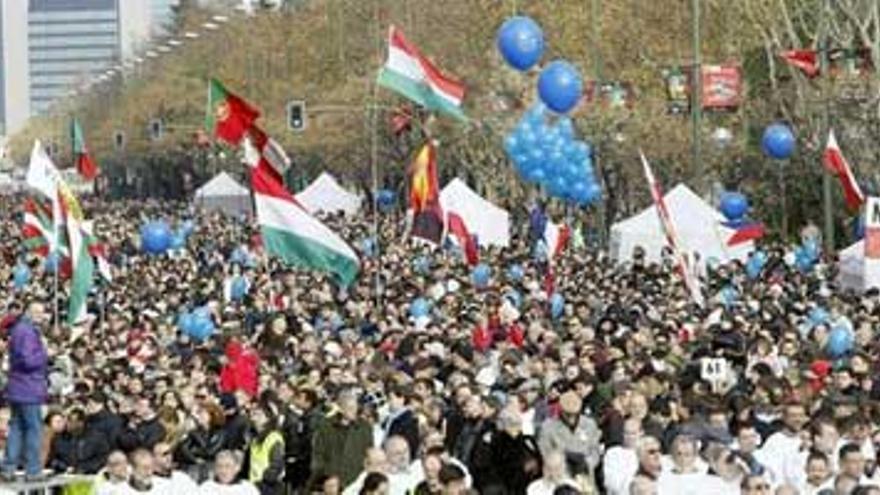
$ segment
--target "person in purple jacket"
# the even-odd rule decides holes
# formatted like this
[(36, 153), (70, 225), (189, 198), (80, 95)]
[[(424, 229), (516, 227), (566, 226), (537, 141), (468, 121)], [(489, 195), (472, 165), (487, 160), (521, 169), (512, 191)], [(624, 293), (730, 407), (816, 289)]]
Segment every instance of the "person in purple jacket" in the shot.
[(9, 369), (5, 397), (11, 411), (5, 457), (0, 474), (3, 478), (9, 480), (14, 476), (14, 472), (20, 465), (20, 461), (24, 459), (25, 473), (28, 480), (36, 480), (41, 477), (42, 469), (40, 458), (42, 439), (42, 406), (47, 400), (48, 355), (39, 331), (39, 326), (48, 322), (48, 316), (42, 303), (34, 302), (29, 305), (26, 313), (17, 319), (9, 331), (8, 340)]

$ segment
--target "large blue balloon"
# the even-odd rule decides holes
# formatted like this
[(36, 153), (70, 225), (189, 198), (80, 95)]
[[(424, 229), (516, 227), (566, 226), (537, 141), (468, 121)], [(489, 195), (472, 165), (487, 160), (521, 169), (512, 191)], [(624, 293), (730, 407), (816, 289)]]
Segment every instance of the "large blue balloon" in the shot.
[(567, 61), (558, 60), (549, 64), (540, 74), (538, 82), (538, 90), (541, 100), (552, 110), (558, 113), (566, 113), (575, 107), (581, 99), (583, 90), (583, 83), (580, 75), (575, 67)]
[(542, 31), (538, 24), (529, 17), (518, 16), (509, 19), (502, 25), (497, 34), (497, 46), (505, 60), (513, 67), (521, 71), (527, 70), (535, 65), (543, 55), (544, 47), (544, 39)]
[(720, 209), (723, 215), (730, 221), (736, 221), (742, 219), (746, 214), (748, 212), (749, 206), (747, 198), (742, 194), (738, 192), (726, 192), (721, 195), (720, 202)]
[(762, 146), (765, 153), (769, 156), (775, 159), (787, 159), (792, 155), (795, 149), (795, 138), (792, 131), (789, 126), (781, 123), (774, 123), (767, 127), (764, 132), (762, 140)]
[(550, 302), (551, 316), (553, 319), (557, 319), (561, 317), (564, 311), (565, 301), (564, 297), (558, 293), (554, 293), (551, 297)]
[(141, 227), (141, 239), (142, 249), (148, 253), (153, 254), (159, 254), (163, 253), (171, 246), (172, 238), (172, 232), (167, 222), (161, 220), (157, 221), (151, 221)]
[(854, 340), (852, 333), (844, 327), (834, 327), (829, 334), (826, 346), (826, 352), (830, 358), (837, 359), (843, 357), (850, 353), (853, 350)]
[(472, 278), (475, 286), (481, 288), (486, 287), (489, 283), (491, 276), (491, 269), (488, 265), (481, 263), (474, 268), (472, 274)]
[(419, 297), (414, 300), (411, 304), (409, 310), (411, 316), (415, 318), (419, 318), (427, 316), (430, 310), (430, 304), (425, 298)]

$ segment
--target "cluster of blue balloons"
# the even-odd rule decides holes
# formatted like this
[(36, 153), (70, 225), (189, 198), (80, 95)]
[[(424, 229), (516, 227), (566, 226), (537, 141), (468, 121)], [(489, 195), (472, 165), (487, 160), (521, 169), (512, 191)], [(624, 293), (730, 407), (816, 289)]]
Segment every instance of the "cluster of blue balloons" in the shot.
[[(527, 71), (536, 65), (542, 58), (545, 46), (544, 35), (539, 25), (529, 17), (517, 16), (505, 21), (497, 33), (497, 48), (508, 64), (519, 71)], [(538, 93), (542, 101), (553, 111), (562, 114), (566, 113), (573, 109), (581, 99), (583, 92), (583, 81), (577, 69), (570, 63), (564, 60), (556, 60), (547, 65), (542, 71), (538, 80)]]
[(26, 287), (30, 280), (31, 273), (29, 268), (26, 264), (22, 263), (18, 263), (13, 270), (13, 286), (15, 291), (21, 291)]
[(431, 307), (429, 301), (423, 297), (419, 297), (414, 299), (410, 305), (409, 312), (411, 317), (416, 318), (416, 319), (426, 317), (429, 315)]
[(140, 230), (142, 250), (147, 253), (156, 255), (164, 253), (169, 250), (179, 250), (185, 247), (187, 239), (195, 230), (195, 222), (189, 219), (180, 222), (177, 230), (173, 231), (168, 223), (164, 220), (156, 220), (145, 223)]
[(180, 330), (193, 339), (200, 342), (208, 338), (214, 333), (215, 325), (211, 315), (210, 309), (205, 306), (202, 306), (190, 312), (184, 312), (179, 315), (177, 322), (177, 326)]
[(818, 243), (815, 239), (810, 239), (805, 241), (802, 245), (797, 247), (794, 252), (795, 258), (795, 267), (802, 273), (809, 273), (818, 261), (821, 253)]
[(762, 250), (757, 250), (750, 254), (745, 266), (747, 277), (751, 280), (757, 279), (761, 274), (765, 265), (766, 265), (768, 258), (766, 253)]
[(749, 210), (749, 202), (745, 195), (739, 192), (728, 191), (723, 193), (720, 198), (719, 207), (729, 224), (734, 225), (742, 225), (746, 220), (747, 214)]
[(481, 263), (475, 267), (472, 271), (472, 278), (474, 285), (478, 288), (484, 288), (488, 286), (491, 278), (492, 270), (487, 264)]
[(777, 122), (768, 126), (765, 130), (762, 139), (762, 148), (766, 155), (775, 159), (787, 159), (794, 153), (796, 142), (794, 135), (790, 127), (786, 124)]
[(570, 118), (564, 117), (558, 119), (554, 126), (548, 125), (545, 116), (545, 106), (538, 104), (527, 111), (515, 128), (505, 139), (505, 150), (512, 161), (517, 172), (525, 181), (543, 186), (549, 195), (583, 206), (591, 205), (600, 200), (602, 196), (602, 189), (596, 179), (593, 168), (591, 147), (585, 142), (575, 139), (574, 127)]

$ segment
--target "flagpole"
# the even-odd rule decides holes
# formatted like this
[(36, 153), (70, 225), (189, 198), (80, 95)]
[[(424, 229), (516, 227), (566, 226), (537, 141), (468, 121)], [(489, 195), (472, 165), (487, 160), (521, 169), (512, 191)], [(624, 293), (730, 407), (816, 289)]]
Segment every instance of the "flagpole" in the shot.
[(380, 279), (381, 257), (382, 249), (380, 240), (378, 220), (379, 211), (378, 208), (378, 192), (379, 188), (378, 179), (378, 137), (377, 120), (378, 110), (377, 105), (378, 83), (373, 81), (372, 102), (370, 113), (371, 153), (372, 199), (372, 234), (375, 244), (376, 251), (375, 255), (377, 263), (374, 267), (374, 279), (375, 301), (378, 309), (381, 302), (380, 289)]
[(54, 288), (53, 293), (54, 294), (53, 299), (54, 327), (55, 332), (57, 333), (59, 329), (59, 320), (60, 316), (59, 312), (58, 281), (58, 274), (60, 267), (61, 262), (59, 258), (61, 254), (56, 254), (56, 261), (53, 272), (53, 284)]

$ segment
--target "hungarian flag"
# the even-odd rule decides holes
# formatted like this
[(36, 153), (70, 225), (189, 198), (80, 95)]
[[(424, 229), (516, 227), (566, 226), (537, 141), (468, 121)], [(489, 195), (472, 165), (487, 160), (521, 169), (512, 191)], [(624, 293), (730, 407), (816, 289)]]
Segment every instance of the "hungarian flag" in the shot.
[(640, 153), (645, 175), (664, 235), (670, 248), (679, 271), (683, 278), (686, 288), (694, 302), (701, 306), (705, 303), (700, 286), (699, 279), (694, 275), (687, 257), (682, 253), (673, 220), (666, 206), (661, 186), (656, 180), (649, 163), (643, 153)]
[[(266, 134), (262, 129), (254, 124), (247, 132), (247, 137), (250, 141), (251, 146), (245, 148), (245, 154), (250, 153), (258, 153), (260, 157), (266, 160), (271, 169), (269, 172), (274, 174), (277, 181), (284, 183), (283, 176), (289, 168), (291, 164), (291, 160), (281, 146), (273, 139)], [(245, 163), (257, 163), (257, 158), (245, 156)]]
[(818, 55), (815, 50), (788, 50), (780, 53), (780, 57), (789, 64), (801, 70), (807, 76), (811, 78), (819, 75), (820, 69)]
[(208, 105), (205, 124), (206, 130), (214, 136), (232, 145), (239, 145), (248, 130), (260, 115), (259, 111), (238, 96), (230, 92), (216, 79), (210, 79), (208, 93)]
[(479, 263), (479, 255), (478, 246), (476, 240), (468, 229), (464, 220), (459, 214), (451, 211), (447, 213), (447, 232), (456, 239), (463, 252), (468, 265), (473, 266)]
[[(257, 221), (260, 227), (264, 247), (267, 252), (280, 258), (286, 263), (333, 274), (341, 285), (348, 286), (356, 279), (359, 269), (359, 259), (350, 246), (341, 238), (326, 226), (308, 213), (283, 186), (269, 163), (257, 150), (246, 151), (246, 156), (254, 157), (256, 161), (250, 163), (252, 187), (256, 209)], [(253, 148), (253, 144), (246, 139), (243, 146)]]
[(447, 77), (411, 44), (396, 27), (390, 26), (389, 34), (388, 56), (384, 67), (380, 70), (377, 81), (379, 85), (396, 92), (427, 109), (442, 112), (461, 120), (467, 120), (461, 107), (465, 92), (464, 85)]
[(412, 214), (412, 224), (411, 235), (439, 244), (443, 234), (443, 214), (439, 198), (439, 189), (436, 165), (436, 150), (430, 139), (420, 150), (410, 168), (410, 207)]
[(865, 197), (860, 188), (852, 172), (850, 165), (842, 154), (833, 131), (834, 130), (830, 130), (827, 144), (823, 157), (824, 166), (828, 172), (837, 176), (843, 189), (845, 201), (848, 208), (852, 210), (858, 210), (865, 201)]
[(88, 181), (94, 180), (99, 173), (98, 167), (89, 154), (82, 129), (77, 119), (75, 117), (71, 122), (71, 129), (70, 127), (73, 155), (77, 171), (82, 177)]

